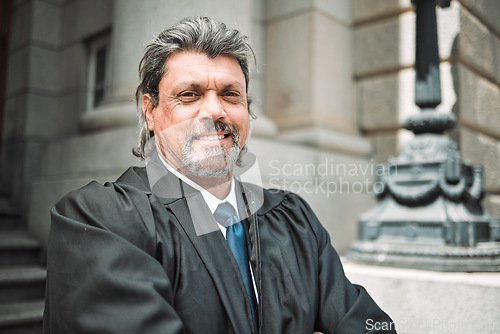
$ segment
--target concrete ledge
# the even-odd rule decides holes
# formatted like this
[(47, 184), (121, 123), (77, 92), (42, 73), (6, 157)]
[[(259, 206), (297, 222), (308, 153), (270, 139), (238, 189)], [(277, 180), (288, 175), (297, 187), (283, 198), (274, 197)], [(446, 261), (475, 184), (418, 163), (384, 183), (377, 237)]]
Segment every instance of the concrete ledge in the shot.
[(434, 334), (461, 333), (488, 334), (500, 332), (500, 319), (498, 315), (498, 302), (500, 298), (500, 273), (452, 273), (383, 267), (355, 264), (343, 258), (344, 269), (348, 278), (354, 283), (363, 285), (380, 307), (389, 314), (394, 321), (399, 334)]
[(78, 178), (104, 174), (109, 174), (110, 171), (123, 171), (130, 166), (135, 166), (143, 164), (140, 160), (132, 155), (132, 149), (137, 143), (137, 139), (136, 126), (124, 127), (110, 129), (106, 131), (93, 132), (82, 136), (77, 136), (48, 144), (43, 153), (42, 162), (40, 172), (40, 178), (52, 178), (59, 179)]
[(279, 135), (279, 138), (288, 142), (310, 145), (316, 147), (333, 151), (350, 154), (358, 156), (367, 157), (371, 151), (371, 144), (369, 140), (352, 134), (344, 133), (337, 131), (313, 127), (309, 128), (284, 131)]

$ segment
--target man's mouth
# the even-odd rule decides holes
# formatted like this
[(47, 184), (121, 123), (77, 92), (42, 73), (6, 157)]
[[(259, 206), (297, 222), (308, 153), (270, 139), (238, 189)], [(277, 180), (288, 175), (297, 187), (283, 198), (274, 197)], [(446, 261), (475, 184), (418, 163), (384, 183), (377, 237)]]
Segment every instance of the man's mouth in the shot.
[(230, 136), (230, 133), (225, 133), (227, 134), (220, 134), (202, 135), (198, 135), (193, 138), (196, 140), (211, 141), (218, 140), (222, 140)]

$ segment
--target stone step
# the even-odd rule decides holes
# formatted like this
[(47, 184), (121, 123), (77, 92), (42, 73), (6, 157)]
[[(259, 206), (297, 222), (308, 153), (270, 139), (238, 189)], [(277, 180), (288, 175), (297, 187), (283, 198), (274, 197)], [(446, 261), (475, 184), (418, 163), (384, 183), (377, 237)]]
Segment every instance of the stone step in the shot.
[(0, 267), (15, 265), (28, 265), (40, 263), (40, 247), (37, 241), (27, 235), (27, 233), (21, 230), (0, 230)]
[(42, 333), (42, 326), (44, 303), (43, 299), (38, 300), (21, 302), (3, 303), (0, 304), (0, 333), (5, 334), (27, 334)]
[(20, 226), (21, 221), (21, 217), (19, 208), (13, 207), (8, 197), (0, 195), (0, 232), (7, 229), (11, 229)]
[(4, 212), (0, 211), (0, 233), (4, 230), (11, 229), (15, 228), (20, 225), (21, 220), (21, 216), (17, 213), (11, 212)]
[(45, 289), (46, 269), (40, 266), (15, 266), (0, 268), (0, 303), (7, 302), (29, 300), (44, 298)]

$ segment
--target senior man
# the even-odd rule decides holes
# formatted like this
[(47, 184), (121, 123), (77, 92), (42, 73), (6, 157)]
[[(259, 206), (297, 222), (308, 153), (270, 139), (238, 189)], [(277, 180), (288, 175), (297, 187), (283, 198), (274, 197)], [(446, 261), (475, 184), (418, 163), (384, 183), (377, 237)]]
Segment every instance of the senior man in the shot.
[(394, 333), (392, 321), (376, 304), (362, 287), (351, 284), (345, 276), (338, 256), (331, 245), (329, 236), (305, 201), (295, 194), (277, 190), (267, 190), (243, 180), (243, 175), (255, 166), (255, 159), (245, 146), (249, 131), (249, 59), (254, 55), (244, 36), (207, 16), (186, 19), (162, 32), (147, 48), (139, 66), (140, 84), (135, 95), (141, 108), (139, 145), (133, 153), (147, 160), (147, 167), (131, 167), (115, 182), (102, 185), (94, 182), (66, 196), (53, 207), (48, 250), (48, 272), (44, 333), (275, 333), (309, 334), (314, 332), (356, 334), (377, 332), (372, 323), (385, 324), (388, 333)]

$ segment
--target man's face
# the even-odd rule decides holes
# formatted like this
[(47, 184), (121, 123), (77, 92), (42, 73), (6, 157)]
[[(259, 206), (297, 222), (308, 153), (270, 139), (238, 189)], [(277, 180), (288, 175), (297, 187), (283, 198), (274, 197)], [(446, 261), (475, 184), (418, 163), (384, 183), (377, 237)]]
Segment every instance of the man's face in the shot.
[(154, 108), (150, 94), (143, 94), (142, 104), (149, 130), (154, 131), (157, 144), (163, 158), (171, 165), (189, 176), (216, 177), (228, 174), (232, 169), (240, 151), (246, 141), (249, 129), (249, 117), (246, 92), (245, 77), (236, 58), (222, 55), (210, 60), (205, 54), (182, 51), (168, 57), (166, 63), (166, 72), (159, 84), (159, 104)]

